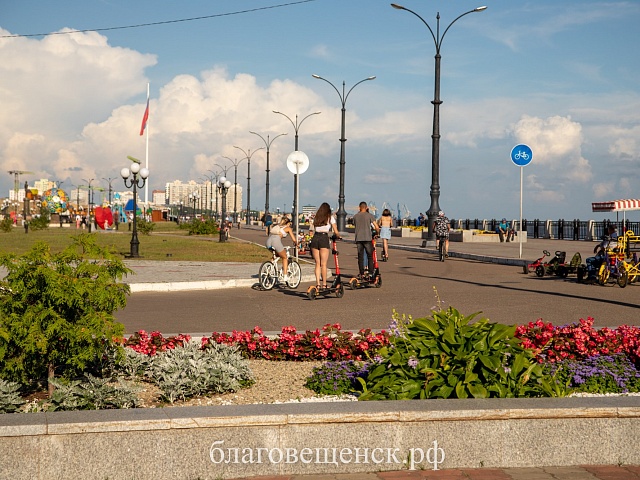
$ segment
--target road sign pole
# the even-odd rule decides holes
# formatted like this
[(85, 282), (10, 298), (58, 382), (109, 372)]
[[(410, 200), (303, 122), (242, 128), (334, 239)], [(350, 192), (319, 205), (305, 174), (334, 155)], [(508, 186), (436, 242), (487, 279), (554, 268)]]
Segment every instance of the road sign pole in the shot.
[(519, 258), (522, 258), (522, 237), (523, 231), (522, 227), (523, 205), (523, 168), (531, 162), (532, 158), (532, 150), (528, 145), (520, 144), (513, 147), (510, 154), (512, 162), (516, 165), (520, 167), (520, 199), (519, 238)]

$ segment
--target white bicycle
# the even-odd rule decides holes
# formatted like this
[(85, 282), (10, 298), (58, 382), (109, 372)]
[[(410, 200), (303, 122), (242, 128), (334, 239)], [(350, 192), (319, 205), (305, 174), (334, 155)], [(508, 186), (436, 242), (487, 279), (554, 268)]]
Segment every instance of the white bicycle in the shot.
[(281, 258), (278, 256), (273, 248), (268, 248), (272, 253), (272, 259), (262, 263), (259, 270), (259, 283), (262, 290), (270, 290), (278, 283), (294, 289), (298, 287), (301, 281), (301, 269), (299, 264), (296, 259), (291, 257), (290, 252), (291, 246), (284, 246), (288, 260), (288, 278), (287, 282), (282, 282), (283, 275), (281, 262)]

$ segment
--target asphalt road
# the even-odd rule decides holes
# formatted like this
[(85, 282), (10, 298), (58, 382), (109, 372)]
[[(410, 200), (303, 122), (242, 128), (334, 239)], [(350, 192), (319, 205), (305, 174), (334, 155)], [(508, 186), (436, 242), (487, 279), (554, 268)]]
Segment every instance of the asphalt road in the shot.
[[(340, 323), (344, 329), (388, 328), (393, 310), (414, 317), (428, 316), (432, 308), (452, 306), (467, 315), (477, 312), (493, 321), (509, 324), (534, 321), (539, 318), (560, 325), (575, 322), (581, 318), (594, 317), (596, 326), (638, 325), (640, 314), (640, 284), (632, 284), (623, 289), (612, 283), (607, 286), (578, 284), (575, 278), (537, 277), (533, 274), (525, 275), (520, 267), (492, 264), (452, 258), (443, 263), (430, 254), (397, 250), (390, 250), (390, 262), (380, 263), (383, 282), (381, 288), (365, 288), (352, 291), (347, 288), (343, 298), (320, 297), (312, 301), (306, 297), (306, 290), (310, 283), (303, 283), (295, 290), (260, 291), (257, 287), (165, 293), (137, 293), (129, 297), (127, 307), (116, 313), (117, 319), (124, 324), (128, 333), (143, 329), (148, 331), (159, 330), (164, 334), (175, 333), (209, 334), (214, 331), (247, 330), (259, 325), (264, 331), (280, 331), (283, 326), (292, 325), (301, 330), (320, 328), (327, 323)], [(339, 242), (341, 272), (346, 279), (357, 273), (356, 247), (352, 243)], [(266, 239), (260, 231), (243, 230), (234, 232), (238, 237), (262, 243)]]

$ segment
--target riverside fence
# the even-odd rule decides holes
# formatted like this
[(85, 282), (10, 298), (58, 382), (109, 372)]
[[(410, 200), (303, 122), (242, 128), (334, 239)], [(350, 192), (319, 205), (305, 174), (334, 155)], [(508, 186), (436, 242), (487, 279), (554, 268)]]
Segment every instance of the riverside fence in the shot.
[[(577, 219), (569, 220), (562, 219), (554, 220), (545, 220), (537, 219), (531, 220), (523, 219), (521, 228), (519, 228), (519, 220), (511, 220), (509, 225), (513, 225), (516, 231), (526, 230), (528, 238), (539, 238), (569, 240), (599, 240), (607, 231), (610, 224), (616, 226), (619, 234), (630, 230), (638, 234), (640, 230), (640, 222), (622, 221), (617, 222), (608, 220), (600, 221), (589, 220), (585, 221)], [(493, 219), (453, 219), (450, 224), (454, 229), (494, 231), (501, 220)]]

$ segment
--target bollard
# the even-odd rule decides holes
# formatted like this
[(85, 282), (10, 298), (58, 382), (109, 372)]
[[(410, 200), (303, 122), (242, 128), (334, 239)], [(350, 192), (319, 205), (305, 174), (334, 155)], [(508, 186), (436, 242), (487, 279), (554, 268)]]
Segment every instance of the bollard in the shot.
[(557, 230), (558, 230), (557, 234), (557, 238), (561, 240), (565, 239), (564, 238), (564, 221), (563, 219), (559, 219), (558, 222)]
[(574, 219), (573, 224), (573, 240), (579, 240), (579, 237), (580, 223), (579, 219)]
[(539, 219), (534, 219), (533, 224), (533, 238), (539, 238)]

